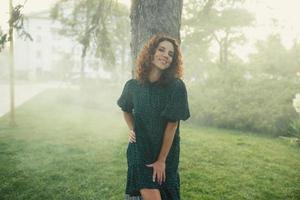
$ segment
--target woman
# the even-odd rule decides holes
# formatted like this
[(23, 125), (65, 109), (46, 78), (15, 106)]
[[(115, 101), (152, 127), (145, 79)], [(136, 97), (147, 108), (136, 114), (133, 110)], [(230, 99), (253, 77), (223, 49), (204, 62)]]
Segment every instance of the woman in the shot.
[(154, 35), (143, 48), (138, 57), (136, 65), (136, 79), (132, 79), (126, 82), (122, 93), (117, 103), (123, 111), (124, 118), (129, 128), (129, 144), (127, 150), (127, 160), (128, 166), (126, 192), (126, 199), (137, 199), (141, 196), (143, 200), (176, 200), (180, 199), (180, 184), (178, 171), (179, 153), (179, 121), (188, 119), (190, 115), (188, 105), (186, 88), (184, 82), (180, 79), (182, 75), (182, 62), (180, 49), (176, 41), (172, 38), (160, 35)]

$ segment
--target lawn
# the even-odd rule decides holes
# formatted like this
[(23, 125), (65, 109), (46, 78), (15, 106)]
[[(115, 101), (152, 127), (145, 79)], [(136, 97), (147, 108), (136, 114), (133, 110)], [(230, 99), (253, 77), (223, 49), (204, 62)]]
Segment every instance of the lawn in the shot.
[[(86, 199), (115, 200), (123, 199), (126, 176), (126, 161), (125, 156), (127, 144), (127, 130), (120, 111), (115, 104), (117, 96), (113, 89), (93, 93), (93, 97), (87, 97), (86, 93), (64, 89), (58, 90), (49, 90), (37, 96), (17, 109), (17, 128), (8, 128), (8, 116), (0, 117), (0, 199), (32, 199), (39, 200), (43, 199), (67, 200)], [(199, 127), (183, 122), (181, 128), (181, 161), (180, 165), (181, 181), (181, 194), (183, 200), (211, 200), (215, 199), (230, 200), (254, 199), (259, 200), (293, 200), (300, 199), (300, 148), (276, 138), (265, 137), (250, 133), (218, 129)]]

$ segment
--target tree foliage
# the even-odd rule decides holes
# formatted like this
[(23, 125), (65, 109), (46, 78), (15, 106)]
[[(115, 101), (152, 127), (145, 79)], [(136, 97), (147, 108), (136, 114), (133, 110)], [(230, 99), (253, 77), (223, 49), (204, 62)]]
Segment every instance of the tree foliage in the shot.
[(190, 89), (191, 97), (190, 103), (192, 108), (193, 123), (209, 126), (257, 132), (263, 134), (268, 134), (276, 136), (281, 135), (287, 135), (291, 134), (291, 122), (298, 117), (292, 105), (292, 100), (295, 94), (299, 90), (296, 83), (287, 79), (279, 80), (264, 76), (257, 76), (247, 80), (244, 76), (244, 70), (238, 65), (232, 65), (228, 68), (228, 72), (225, 77), (222, 69), (216, 68), (212, 76), (210, 76), (203, 82), (193, 84)]
[[(24, 25), (24, 15), (22, 14), (22, 10), (24, 7), (24, 5), (18, 4), (13, 9), (12, 15), (9, 20), (10, 21), (8, 22), (13, 24), (13, 28), (17, 31), (19, 37), (33, 41), (33, 39), (29, 33), (25, 30)], [(10, 39), (11, 38), (8, 38), (8, 42)]]
[(106, 0), (101, 1), (95, 0), (59, 0), (54, 6), (51, 11), (51, 15), (52, 19), (60, 21), (63, 27), (60, 31), (60, 33), (66, 36), (74, 38), (82, 47), (82, 57), (85, 57), (87, 52), (91, 47), (96, 49), (95, 55), (99, 56), (113, 64), (114, 62), (114, 58), (113, 53), (111, 49), (111, 42), (107, 26), (111, 16), (111, 11), (112, 1)]
[(295, 55), (299, 55), (300, 44), (295, 42), (292, 48), (288, 49), (281, 43), (281, 38), (277, 35), (272, 35), (264, 41), (257, 42), (257, 52), (252, 55), (248, 63), (231, 63), (225, 71), (216, 65), (211, 65), (206, 77), (200, 81), (194, 82), (191, 91), (191, 105), (194, 109), (192, 114), (194, 123), (210, 126), (258, 132), (264, 134), (270, 134), (275, 136), (282, 135), (299, 135), (299, 118), (292, 105), (292, 101), (296, 93), (298, 93), (300, 84), (299, 73), (300, 59)]
[(116, 60), (114, 45), (120, 43), (115, 43), (116, 38), (121, 40), (128, 39), (128, 34), (124, 34), (125, 29), (123, 24), (128, 24), (128, 10), (122, 5), (118, 4), (112, 0), (60, 0), (54, 6), (51, 10), (51, 18), (59, 21), (62, 25), (61, 34), (74, 39), (79, 44), (82, 46), (82, 53), (81, 57), (84, 58), (88, 52), (89, 52), (95, 56), (103, 59), (107, 65), (112, 66), (115, 64)]
[[(257, 51), (251, 55), (248, 63), (237, 59), (232, 50), (237, 45), (246, 41), (242, 29), (252, 24), (254, 20), (253, 16), (241, 6), (244, 1), (208, 0), (199, 1), (191, 0), (184, 5), (183, 20), (183, 48), (185, 55), (185, 63), (190, 81), (190, 102), (192, 109), (192, 122), (198, 124), (233, 129), (238, 129), (274, 135), (290, 135), (295, 134), (295, 130), (299, 130), (299, 119), (291, 103), (294, 96), (299, 90), (300, 60), (300, 44), (296, 42), (289, 50), (282, 44), (280, 36), (272, 35), (264, 41), (258, 41), (256, 45)], [(219, 50), (219, 56), (214, 55), (210, 50), (216, 43)]]
[(3, 33), (2, 29), (1, 31), (1, 26), (0, 29), (0, 52), (4, 49), (5, 43), (8, 42), (7, 35), (7, 33)]
[[(24, 40), (28, 39), (31, 41), (33, 41), (33, 39), (31, 35), (25, 30), (24, 23), (24, 15), (22, 14), (22, 10), (24, 7), (24, 5), (18, 4), (19, 5), (14, 6), (10, 17), (8, 23), (11, 24), (12, 24), (12, 28), (16, 30), (19, 37), (24, 39)], [(9, 35), (8, 33), (4, 33), (0, 26), (0, 52), (2, 51), (6, 43), (10, 41)]]
[(191, 70), (198, 71), (200, 67), (203, 74), (204, 67), (209, 66), (209, 62), (217, 58), (210, 51), (211, 46), (215, 44), (219, 47), (219, 54), (217, 59), (220, 66), (224, 68), (228, 63), (230, 59), (235, 57), (232, 52), (232, 47), (238, 44), (242, 44), (245, 40), (242, 30), (243, 27), (250, 26), (254, 20), (253, 15), (241, 7), (244, 1), (240, 0), (207, 0), (203, 1), (191, 0), (185, 4), (183, 15), (183, 34), (184, 32), (183, 43), (184, 49), (186, 53), (186, 60), (189, 67), (194, 66)]
[(252, 54), (250, 57), (250, 60), (248, 68), (249, 71), (258, 74), (263, 74), (280, 78), (292, 78), (292, 77), (296, 78), (297, 72), (300, 72), (300, 43), (295, 42), (292, 48), (288, 49), (283, 45), (281, 39), (279, 35), (271, 35), (264, 41), (258, 41), (256, 45), (257, 52)]

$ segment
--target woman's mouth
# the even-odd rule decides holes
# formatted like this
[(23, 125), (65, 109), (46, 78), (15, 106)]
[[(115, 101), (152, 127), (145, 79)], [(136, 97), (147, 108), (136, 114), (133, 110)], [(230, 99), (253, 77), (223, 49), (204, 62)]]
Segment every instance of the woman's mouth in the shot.
[(158, 60), (164, 65), (167, 65), (168, 64), (167, 60), (161, 59)]

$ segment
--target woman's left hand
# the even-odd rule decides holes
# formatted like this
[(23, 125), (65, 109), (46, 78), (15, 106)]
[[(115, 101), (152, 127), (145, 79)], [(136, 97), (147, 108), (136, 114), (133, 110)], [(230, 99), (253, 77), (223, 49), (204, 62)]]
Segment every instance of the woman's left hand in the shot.
[(149, 167), (153, 167), (153, 174), (152, 179), (153, 177), (153, 181), (154, 183), (156, 179), (159, 184), (162, 184), (162, 182), (165, 182), (166, 178), (165, 169), (166, 165), (165, 162), (161, 161), (157, 161), (153, 163), (145, 166)]

